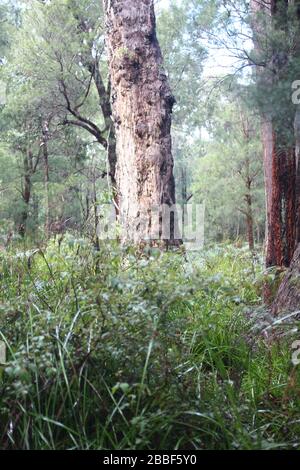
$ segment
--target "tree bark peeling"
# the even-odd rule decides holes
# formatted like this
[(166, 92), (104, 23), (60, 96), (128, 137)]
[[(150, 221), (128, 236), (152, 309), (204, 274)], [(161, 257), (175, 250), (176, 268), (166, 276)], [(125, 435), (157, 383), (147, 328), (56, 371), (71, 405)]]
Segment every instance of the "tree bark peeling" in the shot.
[(117, 157), (116, 178), (119, 195), (118, 202), (123, 230), (122, 239), (143, 242), (144, 234), (150, 231), (156, 233), (161, 230), (157, 225), (157, 218), (152, 218), (151, 210), (164, 204), (171, 206), (175, 203), (175, 186), (173, 172), (173, 160), (171, 148), (171, 115), (175, 100), (171, 92), (168, 80), (163, 68), (162, 55), (156, 35), (154, 4), (153, 0), (104, 0), (106, 19), (110, 77), (112, 88), (112, 105), (117, 141)]
[(296, 169), (295, 148), (281, 147), (277, 141), (277, 137), (274, 131), (269, 129), (268, 133), (272, 132), (272, 139), (264, 133), (264, 153), (265, 157), (264, 162), (266, 190), (267, 218), (266, 263), (266, 267), (277, 266), (289, 266), (291, 262), (296, 246), (296, 219), (295, 215), (296, 207)]
[(272, 313), (275, 315), (284, 313), (288, 313), (295, 312), (300, 310), (300, 246), (299, 244), (294, 254), (293, 260), (288, 271), (286, 273), (280, 286), (276, 297), (272, 307)]

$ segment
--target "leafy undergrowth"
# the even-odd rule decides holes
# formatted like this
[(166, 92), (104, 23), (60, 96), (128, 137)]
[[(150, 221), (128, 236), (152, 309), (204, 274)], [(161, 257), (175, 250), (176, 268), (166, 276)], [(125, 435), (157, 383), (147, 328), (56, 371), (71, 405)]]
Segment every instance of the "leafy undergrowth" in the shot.
[(200, 254), (161, 253), (155, 249), (138, 255), (131, 249), (121, 249), (112, 245), (102, 246), (99, 252), (94, 252), (84, 240), (75, 240), (68, 236), (60, 248), (53, 242), (44, 250), (0, 252), (0, 337), (7, 345), (7, 363), (0, 368), (0, 440), (2, 449), (244, 449), (299, 448), (300, 420), (299, 370), (291, 362), (291, 339), (266, 343), (263, 334), (249, 341), (250, 322), (246, 311), (253, 310), (261, 303), (256, 281), (262, 270), (259, 260), (253, 260), (247, 251), (229, 246), (219, 246)]

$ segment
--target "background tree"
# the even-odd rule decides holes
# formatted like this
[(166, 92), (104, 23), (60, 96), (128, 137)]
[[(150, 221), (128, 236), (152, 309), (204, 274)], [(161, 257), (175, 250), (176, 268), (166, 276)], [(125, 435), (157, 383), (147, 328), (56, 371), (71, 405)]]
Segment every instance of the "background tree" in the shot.
[(18, 40), (22, 47), (15, 49), (15, 63), (18, 63), (18, 71), (33, 82), (37, 93), (42, 97), (43, 105), (57, 124), (75, 126), (88, 132), (101, 146), (107, 154), (109, 165), (109, 173), (114, 189), (115, 185), (115, 166), (116, 162), (114, 128), (111, 118), (110, 95), (106, 64), (102, 57), (104, 47), (103, 28), (103, 17), (98, 2), (90, 1), (80, 2), (76, 0), (67, 0), (63, 2), (54, 0), (46, 4), (34, 1), (31, 2), (31, 8), (24, 14), (23, 25), (18, 34)]
[(158, 35), (164, 60), (164, 64), (176, 102), (173, 111), (172, 128), (173, 150), (175, 164), (174, 173), (176, 184), (176, 200), (180, 203), (185, 204), (192, 194), (191, 190), (192, 178), (196, 158), (194, 141), (199, 141), (199, 128), (204, 127), (207, 114), (205, 110), (206, 95), (202, 75), (207, 53), (206, 48), (195, 32), (194, 18), (201, 12), (201, 16), (207, 24), (212, 23), (212, 17), (205, 9), (205, 2), (175, 2), (171, 3), (169, 7), (161, 12), (158, 18)]
[(289, 266), (297, 243), (297, 223), (298, 191), (296, 191), (296, 144), (294, 127), (296, 108), (291, 100), (292, 84), (300, 70), (299, 65), (299, 5), (297, 1), (292, 3), (276, 0), (266, 2), (252, 2), (253, 15), (252, 19), (255, 47), (252, 58), (257, 68), (256, 91), (256, 97), (262, 118), (262, 134), (264, 149), (264, 166), (266, 186), (267, 223), (266, 266)]
[(259, 244), (263, 240), (264, 230), (264, 196), (261, 148), (258, 130), (260, 121), (250, 111), (245, 100), (241, 101), (240, 94), (235, 90), (230, 92), (224, 85), (221, 90), (214, 95), (214, 110), (207, 122), (207, 129), (206, 136), (201, 139), (202, 154), (198, 158), (195, 165), (193, 184), (193, 191), (197, 201), (206, 203), (206, 233), (210, 240), (225, 240), (243, 237), (247, 239), (250, 250), (253, 251), (255, 238)]

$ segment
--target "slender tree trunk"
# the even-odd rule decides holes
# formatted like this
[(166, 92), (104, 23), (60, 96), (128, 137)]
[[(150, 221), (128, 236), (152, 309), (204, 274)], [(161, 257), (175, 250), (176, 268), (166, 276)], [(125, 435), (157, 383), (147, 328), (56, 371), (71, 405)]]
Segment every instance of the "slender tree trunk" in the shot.
[(23, 187), (22, 196), (24, 207), (21, 214), (21, 219), (19, 224), (18, 231), (19, 235), (23, 238), (25, 236), (27, 227), (27, 223), (29, 212), (29, 205), (31, 197), (31, 192), (32, 184), (31, 180), (32, 172), (32, 155), (31, 151), (27, 151), (24, 155), (23, 160), (23, 173), (24, 171), (23, 180)]
[(153, 0), (104, 0), (107, 31), (107, 42), (109, 54), (109, 66), (112, 89), (111, 96), (117, 143), (117, 160), (116, 177), (119, 196), (120, 219), (123, 227), (122, 239), (139, 243), (145, 241), (145, 233), (157, 233), (157, 239), (161, 234), (161, 226), (158, 217), (153, 217), (152, 210), (163, 205), (172, 206), (175, 202), (175, 186), (173, 174), (173, 161), (171, 149), (171, 137), (170, 133), (172, 108), (175, 101), (170, 89), (167, 77), (163, 69), (161, 51), (157, 40)]
[(50, 225), (50, 212), (49, 189), (49, 180), (50, 182), (49, 173), (49, 159), (48, 146), (49, 136), (48, 121), (44, 121), (42, 128), (42, 134), (43, 138), (42, 142), (43, 148), (44, 170), (44, 179), (45, 201), (45, 228), (46, 238), (49, 239)]
[(87, 191), (85, 197), (85, 208), (84, 219), (85, 223), (87, 222), (90, 216), (90, 198), (89, 191)]
[(93, 171), (92, 179), (93, 181), (93, 201), (94, 221), (94, 245), (96, 250), (99, 251), (100, 247), (99, 234), (98, 235), (99, 224), (99, 220), (98, 205), (97, 198), (96, 179), (97, 181), (96, 173), (96, 169), (94, 166)]
[(117, 154), (116, 145), (116, 141), (115, 126), (112, 117), (112, 110), (110, 100), (110, 84), (106, 90), (99, 67), (99, 60), (88, 61), (88, 68), (92, 74), (98, 94), (100, 106), (104, 120), (107, 134), (107, 153), (109, 170), (109, 174), (112, 186), (112, 190), (117, 215), (118, 213), (118, 197), (116, 177)]
[(252, 199), (251, 194), (247, 195), (247, 215), (246, 219), (247, 231), (247, 236), (248, 240), (249, 250), (253, 252), (255, 247), (254, 246), (254, 232), (253, 225), (254, 227), (253, 219), (252, 200)]
[(236, 235), (236, 241), (238, 241), (240, 233), (240, 217), (238, 216), (237, 220)]
[(33, 193), (32, 200), (32, 210), (33, 214), (34, 230), (36, 232), (39, 222), (39, 199), (37, 194)]
[[(105, 86), (102, 74), (100, 68), (100, 61), (98, 56), (94, 57), (94, 47), (93, 40), (90, 40), (89, 45), (89, 51), (84, 60), (85, 66), (92, 76), (98, 93), (99, 103), (105, 124), (105, 130), (107, 133), (107, 147), (106, 145), (108, 159), (109, 173), (112, 186), (113, 195), (116, 211), (118, 214), (118, 202), (116, 178), (116, 165), (117, 161), (116, 146), (116, 140), (114, 123), (112, 117), (112, 110), (110, 100), (110, 81), (108, 81), (108, 85)], [(79, 22), (79, 26), (80, 30), (89, 35), (90, 31), (88, 22), (83, 21), (82, 18), (75, 16)], [(98, 142), (103, 146), (103, 140)]]
[(187, 173), (186, 168), (182, 167), (181, 170), (181, 176), (182, 194), (182, 199), (183, 203), (186, 203), (187, 199)]
[[(296, 189), (295, 187), (296, 195), (296, 244), (298, 245), (300, 242), (300, 107), (298, 106), (296, 110), (295, 117), (294, 127), (295, 131), (296, 151), (296, 163), (295, 161), (296, 169)], [(299, 48), (300, 50), (300, 45)]]
[(184, 228), (185, 221), (187, 214), (187, 209), (185, 205), (187, 202), (188, 195), (187, 194), (187, 175), (186, 168), (182, 167), (181, 170), (181, 182), (182, 188), (181, 186), (182, 198), (182, 203), (183, 207), (182, 214), (182, 222)]
[[(245, 177), (246, 193), (244, 198), (246, 205), (246, 218), (247, 236), (249, 248), (250, 252), (254, 252), (254, 230), (253, 209), (253, 205), (252, 188), (253, 178), (250, 171), (250, 158), (248, 154), (245, 163), (245, 168), (246, 172)], [(250, 137), (249, 124), (246, 120), (243, 124), (245, 140), (249, 145)]]

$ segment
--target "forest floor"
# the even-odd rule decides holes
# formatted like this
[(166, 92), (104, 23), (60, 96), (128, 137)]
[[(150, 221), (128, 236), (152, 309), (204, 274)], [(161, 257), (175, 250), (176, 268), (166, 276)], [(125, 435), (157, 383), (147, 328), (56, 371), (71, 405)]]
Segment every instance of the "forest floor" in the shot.
[[(0, 448), (5, 449), (163, 449), (300, 449), (300, 367), (292, 364), (292, 344), (296, 337), (291, 334), (270, 336), (262, 303), (263, 267), (260, 258), (253, 259), (247, 249), (228, 245), (216, 246), (198, 254), (161, 253), (155, 249), (138, 256), (131, 248), (123, 249), (107, 244), (96, 254), (84, 240), (76, 240), (68, 235), (60, 247), (52, 241), (47, 248), (24, 251), (21, 247), (0, 253), (0, 340), (6, 343), (7, 355), (6, 364), (0, 365)], [(286, 334), (296, 327), (288, 324)]]

